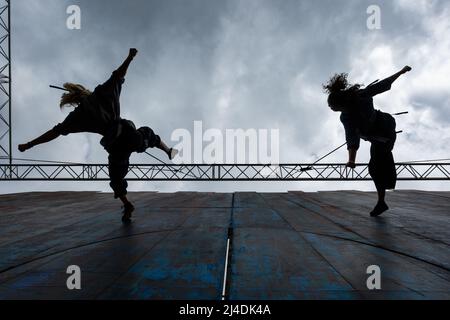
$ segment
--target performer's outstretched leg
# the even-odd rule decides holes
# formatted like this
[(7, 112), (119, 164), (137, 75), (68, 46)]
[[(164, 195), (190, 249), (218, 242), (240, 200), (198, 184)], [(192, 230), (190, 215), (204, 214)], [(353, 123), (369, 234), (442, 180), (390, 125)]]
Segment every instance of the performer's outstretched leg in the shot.
[(19, 144), (18, 148), (20, 152), (23, 152), (37, 145), (49, 142), (55, 139), (60, 136), (60, 133), (59, 133), (53, 129), (52, 129), (35, 139), (27, 143), (23, 144)]
[(162, 140), (159, 135), (155, 134), (153, 130), (149, 127), (142, 127), (138, 129), (138, 131), (143, 137), (143, 144), (138, 148), (137, 152), (145, 152), (147, 148), (153, 148), (155, 147), (165, 152), (171, 161), (178, 153), (178, 150), (177, 150), (173, 148), (169, 148)]

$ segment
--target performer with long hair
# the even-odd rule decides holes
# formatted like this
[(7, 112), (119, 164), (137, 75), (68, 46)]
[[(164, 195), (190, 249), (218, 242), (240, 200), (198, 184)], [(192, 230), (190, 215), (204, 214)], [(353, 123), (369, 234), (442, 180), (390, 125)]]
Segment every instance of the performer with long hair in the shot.
[(120, 97), (121, 91), (129, 65), (135, 57), (138, 51), (132, 47), (129, 51), (128, 56), (120, 67), (112, 73), (111, 77), (104, 83), (97, 86), (93, 93), (80, 84), (64, 83), (64, 88), (67, 92), (62, 95), (60, 107), (71, 106), (75, 108), (65, 119), (64, 121), (37, 138), (27, 143), (18, 145), (18, 149), (22, 152), (38, 145), (52, 141), (61, 135), (84, 132), (95, 133), (103, 136), (100, 142), (108, 153), (110, 185), (114, 192), (114, 198), (120, 198), (124, 206), (122, 219), (126, 221), (130, 219), (135, 206), (127, 199), (127, 182), (125, 177), (128, 172), (130, 155), (134, 152), (145, 152), (147, 148), (155, 147), (164, 151), (171, 161), (179, 151), (169, 147), (148, 127), (142, 127), (137, 129), (132, 121), (120, 118)]
[(334, 75), (323, 87), (328, 95), (328, 105), (334, 112), (341, 112), (340, 120), (344, 126), (349, 156), (347, 166), (355, 169), (356, 154), (360, 146), (360, 138), (371, 142), (369, 172), (375, 184), (378, 194), (378, 201), (370, 216), (377, 217), (389, 209), (385, 201), (386, 190), (395, 189), (397, 178), (395, 164), (392, 152), (396, 139), (396, 121), (391, 115), (374, 109), (373, 97), (390, 90), (393, 83), (402, 75), (412, 70), (410, 66), (405, 66), (402, 70), (383, 80), (375, 82), (365, 88), (358, 84), (350, 85), (347, 79), (348, 75), (344, 73)]

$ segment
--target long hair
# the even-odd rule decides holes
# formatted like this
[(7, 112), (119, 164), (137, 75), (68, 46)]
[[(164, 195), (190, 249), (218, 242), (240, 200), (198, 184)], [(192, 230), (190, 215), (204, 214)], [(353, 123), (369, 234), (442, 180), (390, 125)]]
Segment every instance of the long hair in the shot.
[(60, 108), (63, 108), (64, 106), (77, 107), (81, 102), (83, 98), (88, 96), (92, 94), (92, 92), (87, 89), (83, 86), (79, 84), (70, 83), (66, 83), (62, 86), (69, 91), (65, 93), (64, 93), (61, 98), (60, 103)]
[(330, 107), (335, 110), (337, 106), (342, 107), (345, 105), (350, 104), (353, 99), (355, 93), (361, 88), (362, 84), (353, 84), (353, 85), (348, 82), (348, 73), (339, 73), (341, 74), (336, 74), (330, 78), (330, 80), (325, 84), (323, 86), (324, 91), (328, 94), (328, 103)]
[(346, 73), (339, 73), (341, 74), (336, 74), (330, 78), (330, 80), (325, 84), (323, 86), (324, 91), (329, 94), (334, 93), (341, 91), (356, 91), (360, 89), (362, 85), (358, 84), (351, 85), (348, 81), (348, 74)]

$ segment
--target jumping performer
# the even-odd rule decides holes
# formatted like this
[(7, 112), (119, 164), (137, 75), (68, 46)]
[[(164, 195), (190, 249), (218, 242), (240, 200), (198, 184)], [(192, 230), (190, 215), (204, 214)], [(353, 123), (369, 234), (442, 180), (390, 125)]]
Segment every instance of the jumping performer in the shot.
[(125, 177), (128, 172), (130, 155), (134, 152), (143, 153), (148, 148), (159, 148), (167, 154), (171, 161), (179, 151), (169, 147), (148, 127), (136, 128), (133, 122), (120, 117), (120, 94), (128, 68), (138, 51), (132, 47), (128, 56), (120, 67), (112, 73), (111, 77), (104, 83), (98, 86), (91, 92), (80, 84), (67, 83), (63, 85), (67, 92), (62, 95), (60, 107), (71, 106), (75, 108), (63, 121), (39, 137), (29, 142), (18, 146), (19, 151), (23, 152), (33, 147), (53, 140), (62, 135), (84, 132), (95, 133), (102, 135), (101, 144), (109, 154), (108, 162), (110, 185), (114, 192), (114, 198), (120, 198), (123, 203), (123, 221), (128, 221), (131, 217), (134, 207), (127, 197), (127, 188), (128, 184)]
[(340, 120), (344, 126), (349, 156), (347, 167), (356, 168), (355, 164), (357, 152), (360, 146), (360, 138), (365, 140), (371, 142), (369, 172), (375, 184), (378, 195), (378, 201), (375, 207), (370, 214), (373, 217), (379, 216), (389, 209), (385, 201), (385, 196), (386, 190), (395, 189), (397, 178), (395, 164), (392, 152), (396, 139), (396, 123), (394, 118), (389, 114), (374, 109), (373, 101), (373, 97), (390, 90), (393, 83), (402, 75), (412, 70), (410, 66), (405, 66), (402, 70), (391, 76), (381, 81), (377, 81), (363, 89), (360, 84), (350, 85), (347, 79), (348, 75), (344, 73), (334, 75), (323, 88), (328, 94), (328, 104), (331, 109), (336, 112), (341, 112)]

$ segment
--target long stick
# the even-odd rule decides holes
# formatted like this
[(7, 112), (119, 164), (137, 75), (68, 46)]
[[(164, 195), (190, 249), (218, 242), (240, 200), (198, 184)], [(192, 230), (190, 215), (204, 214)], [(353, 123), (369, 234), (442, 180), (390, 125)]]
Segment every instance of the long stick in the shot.
[(146, 151), (145, 152), (146, 154), (156, 160), (162, 164), (167, 165), (167, 163), (161, 160), (157, 157)]
[(345, 143), (335, 149), (324, 156), (317, 160), (306, 168), (299, 170), (302, 171), (308, 171), (312, 170), (312, 166), (313, 166), (330, 155), (337, 151), (346, 145), (347, 145), (347, 142), (345, 142)]
[(60, 90), (69, 92), (69, 90), (62, 87), (57, 86), (53, 85), (49, 85), (50, 88), (59, 89)]
[[(339, 150), (346, 145), (347, 145), (347, 142), (345, 142), (345, 143), (333, 150), (328, 153), (324, 156), (320, 158), (313, 163), (307, 167), (303, 169), (300, 169), (301, 172), (309, 171), (312, 170), (312, 167), (319, 162)], [(404, 132), (402, 131), (397, 131), (396, 134), (400, 134)]]

